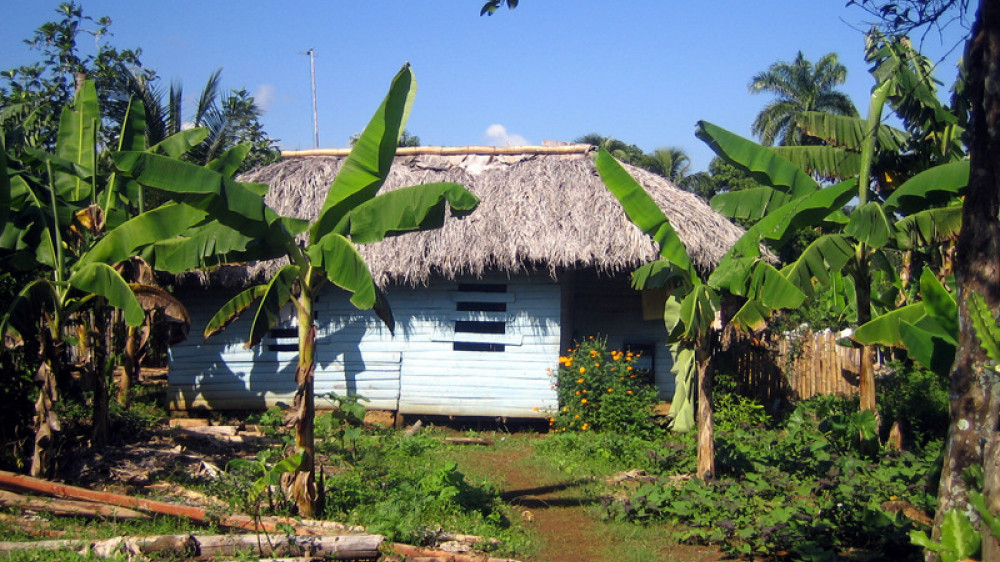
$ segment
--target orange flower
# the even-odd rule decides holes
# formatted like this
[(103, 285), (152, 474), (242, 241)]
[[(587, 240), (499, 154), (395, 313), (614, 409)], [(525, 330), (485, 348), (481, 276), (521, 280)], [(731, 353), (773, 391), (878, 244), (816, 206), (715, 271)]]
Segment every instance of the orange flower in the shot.
[(629, 365), (626, 370), (628, 371), (632, 371), (634, 370), (632, 366), (630, 365)]
[(585, 379), (581, 378), (580, 378), (575, 381), (579, 384), (583, 384)]
[(628, 395), (632, 395), (633, 393), (633, 391), (632, 390), (628, 390), (627, 393)]
[(584, 374), (586, 372), (586, 368), (584, 367), (580, 367), (579, 369), (579, 373), (582, 374)]
[(589, 429), (589, 424), (585, 423), (581, 426), (581, 429), (585, 431)]
[(580, 415), (579, 414), (575, 414), (574, 417), (575, 419), (579, 419), (580, 417)]
[(599, 368), (600, 367), (600, 363), (595, 363), (594, 366), (595, 368)]
[(598, 354), (599, 353), (595, 350), (591, 350), (590, 353), (591, 358), (595, 358)]
[(576, 391), (575, 394), (575, 395), (579, 396), (581, 393), (580, 391)]
[(581, 404), (587, 404), (588, 401), (587, 398), (582, 398), (580, 401)]
[(609, 393), (613, 393), (614, 389), (612, 388), (608, 388), (607, 391)]

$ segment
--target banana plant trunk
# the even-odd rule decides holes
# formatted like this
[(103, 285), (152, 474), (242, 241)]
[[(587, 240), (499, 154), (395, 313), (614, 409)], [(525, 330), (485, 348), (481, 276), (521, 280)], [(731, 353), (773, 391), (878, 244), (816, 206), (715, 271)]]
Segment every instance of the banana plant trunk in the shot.
[[(867, 249), (864, 244), (860, 244), (858, 250), (858, 257), (855, 276), (857, 320), (857, 325), (863, 325), (871, 320), (871, 279)], [(874, 345), (864, 345), (861, 349), (861, 354), (859, 370), (859, 384), (860, 406), (861, 411), (876, 411), (876, 400), (874, 370)]]
[(697, 427), (697, 477), (706, 480), (714, 479), (715, 469), (714, 426), (713, 421), (712, 388), (713, 376), (710, 343), (710, 336), (699, 336), (695, 357), (698, 379), (697, 386), (697, 397), (698, 401), (696, 417)]
[(977, 512), (969, 508), (965, 471), (974, 466), (982, 467), (985, 479), (983, 492), (987, 509), (995, 516), (1000, 510), (1000, 372), (989, 365), (970, 318), (969, 301), (971, 293), (978, 293), (983, 297), (995, 320), (1000, 313), (1000, 167), (1000, 97), (995, 85), (1000, 83), (1000, 67), (996, 63), (1000, 58), (1000, 0), (983, 0), (980, 4), (965, 57), (968, 71), (967, 89), (971, 106), (970, 178), (963, 207), (962, 225), (957, 243), (956, 280), (958, 288), (959, 342), (951, 372), (950, 395), (950, 422), (938, 495), (938, 508), (934, 522), (933, 539), (939, 540), (945, 513), (951, 509), (959, 509), (972, 515), (974, 523), (982, 531), (982, 560), (1000, 560), (1000, 542), (979, 519)]
[(34, 429), (35, 436), (32, 460), (30, 468), (30, 476), (48, 479), (52, 474), (55, 460), (53, 442), (60, 427), (58, 416), (55, 410), (55, 406), (59, 399), (57, 381), (61, 364), (63, 343), (57, 335), (62, 331), (57, 321), (51, 326), (44, 327), (41, 331), (41, 350), (42, 362), (36, 374), (36, 382), (40, 384), (40, 392), (35, 404)]
[(293, 405), (296, 444), (298, 452), (302, 455), (301, 463), (294, 473), (291, 488), (291, 496), (298, 506), (299, 516), (306, 518), (314, 518), (317, 502), (317, 493), (314, 474), (315, 458), (314, 428), (315, 406), (314, 386), (315, 376), (315, 350), (316, 328), (313, 319), (313, 303), (307, 290), (303, 290), (298, 300), (298, 322), (299, 356), (296, 374), (297, 389)]
[(128, 326), (123, 361), (124, 373), (118, 378), (117, 399), (118, 403), (125, 409), (130, 408), (131, 390), (132, 382), (138, 380), (140, 368), (138, 355), (139, 351), (139, 343), (141, 327), (136, 327)]

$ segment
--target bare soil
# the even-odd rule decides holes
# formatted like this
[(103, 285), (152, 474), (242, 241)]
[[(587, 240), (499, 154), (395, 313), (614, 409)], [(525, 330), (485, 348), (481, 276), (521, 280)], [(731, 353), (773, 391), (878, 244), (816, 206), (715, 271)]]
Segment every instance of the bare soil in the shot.
[[(600, 498), (594, 494), (593, 480), (572, 480), (542, 465), (532, 454), (531, 440), (523, 437), (510, 439), (513, 444), (474, 448), (460, 459), (460, 469), (471, 475), (484, 477), (503, 484), (503, 498), (520, 509), (522, 523), (531, 530), (536, 551), (527, 560), (534, 562), (596, 562), (624, 560), (628, 552), (636, 553), (629, 543), (632, 537), (624, 536), (614, 524), (602, 520), (600, 516)], [(661, 541), (643, 546), (658, 553), (653, 560), (670, 561), (711, 562), (721, 560), (723, 556), (717, 549), (688, 545), (680, 545), (666, 537), (665, 531)]]

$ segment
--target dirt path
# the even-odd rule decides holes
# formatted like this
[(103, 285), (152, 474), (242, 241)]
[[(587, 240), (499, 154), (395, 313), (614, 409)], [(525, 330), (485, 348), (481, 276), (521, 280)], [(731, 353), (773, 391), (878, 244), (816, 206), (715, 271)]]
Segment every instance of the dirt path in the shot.
[(520, 509), (523, 523), (532, 532), (535, 554), (526, 560), (533, 562), (592, 562), (643, 560), (706, 562), (719, 560), (722, 556), (714, 549), (676, 544), (665, 537), (665, 533), (648, 532), (636, 533), (626, 525), (603, 521), (599, 517), (600, 501), (593, 491), (594, 482), (587, 480), (575, 480), (541, 465), (532, 455), (531, 439), (522, 436), (500, 445), (470, 450), (460, 461), (461, 469), (471, 475), (486, 477), (503, 487), (503, 498)]

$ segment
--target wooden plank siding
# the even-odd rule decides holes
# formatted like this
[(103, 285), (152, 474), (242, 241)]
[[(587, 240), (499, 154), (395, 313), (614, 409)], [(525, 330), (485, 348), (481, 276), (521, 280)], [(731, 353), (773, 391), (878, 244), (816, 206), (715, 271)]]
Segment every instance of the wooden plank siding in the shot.
[[(560, 305), (559, 286), (550, 279), (521, 279), (482, 283), (490, 292), (471, 291), (477, 282), (436, 284), (420, 289), (392, 288), (387, 292), (397, 325), (395, 337), (370, 311), (357, 311), (344, 294), (331, 290), (317, 300), (316, 392), (318, 409), (335, 405), (322, 397), (330, 392), (358, 394), (369, 400), (366, 407), (410, 414), (435, 414), (481, 416), (539, 417), (557, 408), (556, 394), (546, 369), (558, 365)], [(230, 295), (191, 290), (181, 296), (192, 314), (191, 339), (171, 349), (168, 402), (171, 409), (255, 410), (291, 403), (295, 390), (296, 340), (291, 320), (282, 324), (285, 333), (247, 351), (241, 346), (249, 332), (251, 312), (205, 344), (199, 336), (210, 318)], [(469, 307), (458, 303), (493, 302), (485, 307), (504, 310), (457, 310)], [(479, 333), (463, 331), (480, 325), (504, 333)], [(484, 345), (492, 351), (476, 350)]]

